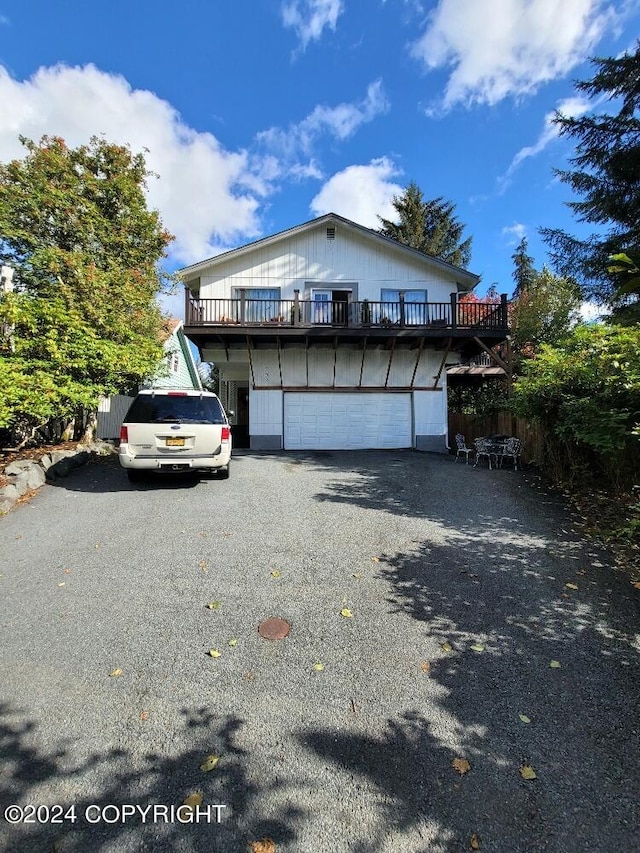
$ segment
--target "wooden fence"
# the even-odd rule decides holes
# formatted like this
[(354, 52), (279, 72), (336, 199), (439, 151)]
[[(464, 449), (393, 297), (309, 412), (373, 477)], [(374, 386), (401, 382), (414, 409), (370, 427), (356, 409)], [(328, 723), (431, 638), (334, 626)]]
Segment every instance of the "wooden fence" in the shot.
[(449, 412), (448, 422), (450, 447), (455, 448), (455, 435), (460, 432), (465, 436), (468, 447), (472, 445), (473, 439), (491, 435), (508, 435), (520, 438), (523, 444), (522, 455), (522, 463), (541, 463), (544, 451), (544, 436), (539, 426), (517, 417), (507, 412), (497, 412), (486, 416)]

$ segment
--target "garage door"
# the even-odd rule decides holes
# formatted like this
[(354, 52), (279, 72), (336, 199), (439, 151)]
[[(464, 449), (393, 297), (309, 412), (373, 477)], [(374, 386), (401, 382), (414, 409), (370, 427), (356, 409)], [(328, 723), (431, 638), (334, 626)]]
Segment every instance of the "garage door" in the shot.
[(412, 444), (411, 393), (336, 393), (292, 392), (284, 394), (284, 449), (385, 449), (410, 448)]

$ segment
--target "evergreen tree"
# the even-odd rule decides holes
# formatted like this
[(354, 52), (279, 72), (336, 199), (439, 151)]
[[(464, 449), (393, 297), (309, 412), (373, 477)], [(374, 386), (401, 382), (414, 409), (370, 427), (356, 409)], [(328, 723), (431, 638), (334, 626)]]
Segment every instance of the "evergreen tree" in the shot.
[(398, 215), (398, 223), (379, 216), (381, 227), (379, 233), (425, 253), (459, 267), (466, 268), (470, 262), (472, 237), (462, 240), (462, 235), (465, 227), (454, 214), (455, 205), (441, 197), (425, 201), (421, 190), (415, 182), (411, 182), (401, 196), (393, 196), (392, 204)]
[(528, 243), (524, 235), (512, 257), (514, 264), (514, 269), (513, 276), (515, 284), (513, 297), (516, 299), (531, 288), (536, 272), (533, 265), (533, 258), (527, 254)]
[(586, 295), (614, 305), (620, 302), (615, 274), (608, 271), (608, 257), (621, 252), (639, 252), (640, 244), (640, 40), (634, 51), (617, 58), (593, 59), (597, 70), (592, 79), (578, 82), (576, 88), (599, 102), (606, 98), (618, 111), (587, 114), (578, 118), (557, 113), (555, 120), (561, 134), (576, 141), (576, 154), (571, 160), (574, 170), (555, 170), (561, 180), (569, 185), (581, 199), (569, 203), (578, 221), (600, 226), (601, 230), (586, 239), (580, 239), (558, 229), (542, 229), (541, 233), (549, 246), (554, 264), (562, 274), (572, 276), (580, 282)]

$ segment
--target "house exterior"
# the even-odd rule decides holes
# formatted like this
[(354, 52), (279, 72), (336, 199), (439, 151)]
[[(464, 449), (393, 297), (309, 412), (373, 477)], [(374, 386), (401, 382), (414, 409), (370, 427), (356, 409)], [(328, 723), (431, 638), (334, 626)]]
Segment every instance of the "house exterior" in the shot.
[[(185, 334), (183, 320), (170, 318), (166, 322), (162, 333), (164, 356), (154, 377), (144, 383), (141, 387), (148, 388), (202, 389), (202, 385), (197, 369), (194, 357)], [(119, 438), (121, 426), (134, 396), (126, 395), (114, 395), (100, 399), (98, 407), (96, 436), (101, 439), (112, 440)]]
[(480, 277), (403, 245), (335, 214), (327, 215), (180, 270), (185, 287), (185, 332), (198, 347), (204, 361), (214, 362), (220, 371), (220, 393), (225, 407), (233, 412), (235, 445), (244, 437), (251, 449), (268, 450), (415, 448), (419, 450), (447, 452), (446, 363), (457, 357), (466, 358), (505, 339), (507, 332), (506, 295), (498, 302), (458, 306), (459, 296), (473, 289)]

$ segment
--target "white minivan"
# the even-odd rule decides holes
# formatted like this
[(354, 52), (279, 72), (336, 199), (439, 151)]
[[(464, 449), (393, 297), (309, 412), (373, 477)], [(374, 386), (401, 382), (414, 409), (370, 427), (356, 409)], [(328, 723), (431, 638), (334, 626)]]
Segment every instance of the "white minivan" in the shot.
[(130, 406), (120, 431), (119, 461), (131, 481), (138, 481), (145, 472), (175, 473), (193, 471), (217, 471), (221, 478), (229, 478), (232, 446), (231, 430), (227, 416), (217, 396), (213, 393), (190, 390), (152, 389), (141, 391)]

